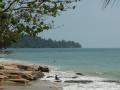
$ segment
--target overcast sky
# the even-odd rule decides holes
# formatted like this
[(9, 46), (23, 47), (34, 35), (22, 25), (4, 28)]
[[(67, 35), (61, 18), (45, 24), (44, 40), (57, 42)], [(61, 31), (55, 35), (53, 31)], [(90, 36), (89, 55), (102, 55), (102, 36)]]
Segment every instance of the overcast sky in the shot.
[(82, 44), (83, 48), (120, 48), (120, 7), (120, 3), (118, 2), (116, 2), (112, 8), (112, 5), (111, 5), (107, 8), (103, 10), (102, 8), (103, 2), (102, 4), (102, 0), (82, 0), (81, 2), (77, 4), (77, 8), (74, 10), (70, 10), (61, 14), (61, 15), (56, 18), (55, 19), (55, 27), (58, 27), (51, 30), (45, 31), (42, 33), (40, 35), (45, 38), (51, 38), (54, 40), (71, 40), (76, 41)]

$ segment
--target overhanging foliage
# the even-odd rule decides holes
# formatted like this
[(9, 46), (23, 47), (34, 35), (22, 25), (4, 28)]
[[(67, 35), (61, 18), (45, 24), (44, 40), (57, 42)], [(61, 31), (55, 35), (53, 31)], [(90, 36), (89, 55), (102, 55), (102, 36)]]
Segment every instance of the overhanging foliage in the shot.
[(12, 39), (9, 37), (11, 37), (11, 33), (16, 35), (19, 36), (21, 34), (28, 34), (33, 37), (35, 37), (38, 33), (43, 31), (46, 30), (50, 29), (52, 26), (53, 21), (51, 20), (50, 22), (50, 18), (53, 17), (55, 17), (61, 13), (61, 12), (71, 8), (73, 9), (76, 7), (72, 4), (70, 3), (75, 2), (77, 2), (77, 0), (0, 0), (0, 44), (3, 45), (7, 42), (5, 41), (10, 41), (11, 43), (17, 40), (16, 37), (12, 37)]

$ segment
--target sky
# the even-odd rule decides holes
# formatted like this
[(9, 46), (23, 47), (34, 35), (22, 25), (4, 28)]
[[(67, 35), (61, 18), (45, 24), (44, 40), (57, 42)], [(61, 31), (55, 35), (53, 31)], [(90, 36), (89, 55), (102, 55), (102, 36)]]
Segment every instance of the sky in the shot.
[(76, 3), (76, 9), (74, 10), (69, 10), (65, 12), (61, 13), (61, 15), (55, 18), (55, 25), (53, 29), (51, 30), (45, 31), (41, 33), (40, 32), (40, 36), (47, 39), (50, 38), (54, 40), (72, 40), (78, 42), (82, 45), (83, 48), (120, 48), (120, 2), (113, 3), (115, 4), (113, 5), (112, 3), (105, 9), (102, 8), (103, 4), (103, 0), (83, 0), (80, 2)]

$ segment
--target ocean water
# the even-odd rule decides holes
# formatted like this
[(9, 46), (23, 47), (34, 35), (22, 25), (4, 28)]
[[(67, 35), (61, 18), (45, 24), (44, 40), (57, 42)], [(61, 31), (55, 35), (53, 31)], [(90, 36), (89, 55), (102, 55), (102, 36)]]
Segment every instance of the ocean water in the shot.
[[(120, 80), (120, 49), (118, 48), (114, 49), (104, 48), (99, 49), (95, 48), (91, 49), (85, 48), (80, 49), (78, 48), (35, 48), (27, 49), (23, 48), (25, 49), (8, 49), (13, 53), (6, 55), (1, 55), (0, 61), (1, 60), (9, 60), (25, 63), (43, 64), (47, 64), (53, 66), (55, 66), (60, 69), (58, 71), (54, 71), (50, 74), (53, 75), (58, 74), (61, 78), (62, 81), (68, 80), (68, 78), (67, 76), (69, 76), (69, 80), (73, 79), (70, 77), (75, 76), (76, 76), (75, 73), (78, 72), (82, 73), (86, 76), (78, 76), (77, 80), (92, 80), (95, 82), (86, 85), (80, 84), (64, 84), (64, 90), (120, 90), (120, 85), (113, 82), (114, 83), (108, 82), (101, 82), (99, 81), (106, 80)], [(53, 80), (53, 78), (49, 79), (52, 80)], [(65, 78), (66, 76), (67, 78)], [(45, 77), (44, 79), (46, 79)]]

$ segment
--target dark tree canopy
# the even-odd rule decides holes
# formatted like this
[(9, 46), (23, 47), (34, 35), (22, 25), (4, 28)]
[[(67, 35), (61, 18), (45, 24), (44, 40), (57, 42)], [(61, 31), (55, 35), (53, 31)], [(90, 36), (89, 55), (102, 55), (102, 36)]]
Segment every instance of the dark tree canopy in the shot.
[(15, 48), (81, 48), (82, 46), (82, 45), (76, 42), (72, 41), (59, 40), (59, 41), (54, 40), (50, 39), (44, 39), (40, 37), (37, 37), (34, 39), (31, 37), (27, 35), (21, 35), (21, 38), (15, 43), (10, 46), (10, 47)]
[[(71, 8), (74, 9), (75, 7), (72, 2), (77, 2), (77, 0), (0, 0), (0, 48), (4, 48), (8, 45), (9, 45), (17, 40), (17, 36), (19, 36), (21, 34), (29, 34), (31, 36), (35, 37), (38, 33), (43, 31), (46, 30), (50, 29), (52, 26), (53, 21), (51, 20), (53, 16), (54, 17), (55, 17), (61, 13), (61, 12)], [(4, 45), (6, 42), (7, 44), (4, 47)], [(13, 34), (15, 35), (10, 35)]]

